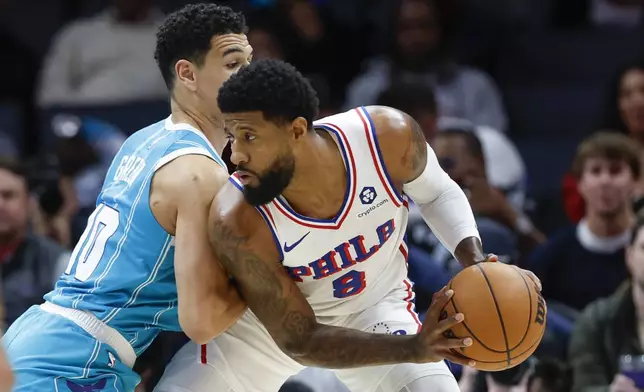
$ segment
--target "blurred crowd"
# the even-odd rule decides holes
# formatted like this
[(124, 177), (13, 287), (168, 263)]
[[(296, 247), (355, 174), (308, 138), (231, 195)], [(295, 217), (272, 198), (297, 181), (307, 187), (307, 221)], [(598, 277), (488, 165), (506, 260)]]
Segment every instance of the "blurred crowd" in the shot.
[[(541, 280), (549, 309), (546, 335), (535, 355), (516, 369), (488, 374), (452, 366), (463, 391), (528, 392), (600, 391), (623, 392), (644, 391), (644, 210), (644, 8), (642, 0), (247, 0), (222, 2), (246, 13), (255, 58), (279, 58), (292, 63), (309, 78), (320, 96), (321, 116), (363, 105), (383, 104), (405, 111), (419, 122), (441, 165), (468, 195), (487, 252), (498, 254), (501, 261), (533, 270)], [(83, 230), (111, 160), (128, 134), (169, 114), (167, 92), (153, 58), (156, 29), (166, 13), (190, 2), (183, 0), (0, 0), (0, 223), (0, 328), (8, 325), (52, 288)], [(422, 315), (433, 295), (461, 268), (411, 206), (409, 230), (410, 276), (416, 285), (416, 308)], [(140, 390), (152, 390), (167, 361), (185, 337), (164, 333), (136, 363), (143, 380)], [(330, 372), (312, 368), (285, 384), (283, 391), (345, 391)]]

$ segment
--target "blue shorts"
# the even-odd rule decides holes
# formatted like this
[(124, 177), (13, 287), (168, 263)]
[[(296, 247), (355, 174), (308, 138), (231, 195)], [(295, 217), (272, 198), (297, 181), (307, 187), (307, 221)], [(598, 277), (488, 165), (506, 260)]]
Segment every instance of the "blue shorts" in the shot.
[(133, 392), (140, 379), (135, 372), (119, 360), (118, 354), (111, 347), (96, 340), (73, 322), (61, 316), (41, 310), (39, 306), (33, 306), (13, 323), (6, 333), (2, 341), (13, 369), (16, 381), (13, 392), (38, 392), (45, 391), (68, 392)]

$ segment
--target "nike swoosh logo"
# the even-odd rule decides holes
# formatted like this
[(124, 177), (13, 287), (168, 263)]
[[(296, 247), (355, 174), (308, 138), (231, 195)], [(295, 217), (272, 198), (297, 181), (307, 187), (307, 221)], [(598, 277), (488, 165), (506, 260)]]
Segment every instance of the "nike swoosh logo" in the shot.
[(307, 232), (306, 234), (297, 241), (291, 245), (289, 246), (285, 241), (284, 246), (284, 251), (287, 252), (287, 253), (291, 251), (301, 243), (310, 233), (311, 232)]

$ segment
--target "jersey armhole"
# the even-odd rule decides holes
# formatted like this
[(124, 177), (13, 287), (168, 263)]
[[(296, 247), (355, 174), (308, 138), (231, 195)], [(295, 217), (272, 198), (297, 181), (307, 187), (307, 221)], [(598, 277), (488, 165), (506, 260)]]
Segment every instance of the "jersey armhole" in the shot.
[[(255, 208), (259, 213), (264, 220), (270, 231), (271, 235), (279, 253), (280, 257), (280, 262), (284, 261), (284, 256), (283, 252), (276, 229), (271, 216), (270, 212), (266, 206), (255, 206)], [(229, 177), (229, 180), (238, 190), (243, 191), (243, 186), (235, 174), (234, 174)]]
[(396, 205), (399, 206), (403, 204), (404, 199), (400, 192), (396, 188), (387, 170), (382, 154), (377, 136), (377, 134), (373, 120), (364, 106), (355, 109), (363, 124), (373, 163), (381, 182)]

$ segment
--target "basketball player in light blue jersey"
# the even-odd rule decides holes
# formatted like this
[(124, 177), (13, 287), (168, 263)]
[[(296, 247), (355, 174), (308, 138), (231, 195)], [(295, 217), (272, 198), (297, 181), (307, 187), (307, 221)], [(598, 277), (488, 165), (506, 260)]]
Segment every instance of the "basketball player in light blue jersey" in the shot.
[(212, 253), (208, 240), (207, 221), (210, 204), (219, 187), (228, 180), (228, 173), (218, 153), (226, 143), (216, 102), (219, 86), (231, 75), (251, 61), (251, 48), (246, 38), (244, 17), (230, 9), (212, 4), (189, 5), (168, 17), (158, 32), (155, 57), (171, 94), (172, 115), (133, 134), (124, 144), (109, 169), (94, 211), (65, 271), (42, 305), (32, 307), (9, 328), (3, 340), (16, 379), (14, 392), (41, 391), (133, 391), (141, 379), (132, 369), (136, 359), (162, 330), (183, 331), (195, 342), (206, 343), (236, 321), (246, 307)]

